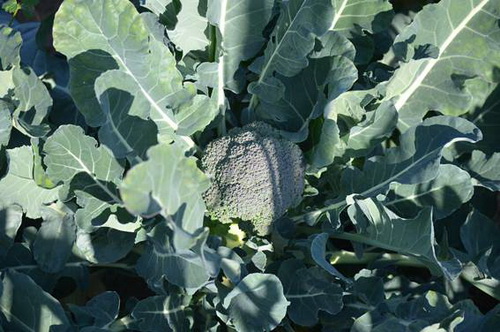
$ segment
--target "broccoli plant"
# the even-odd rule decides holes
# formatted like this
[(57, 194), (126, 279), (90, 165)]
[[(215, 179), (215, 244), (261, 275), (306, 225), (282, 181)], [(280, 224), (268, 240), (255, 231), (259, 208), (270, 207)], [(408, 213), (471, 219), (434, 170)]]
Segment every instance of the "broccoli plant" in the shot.
[(368, 331), (500, 331), (500, 144), (500, 0), (223, 0), (0, 0), (0, 285), (0, 331), (162, 331), (287, 331), (355, 332)]

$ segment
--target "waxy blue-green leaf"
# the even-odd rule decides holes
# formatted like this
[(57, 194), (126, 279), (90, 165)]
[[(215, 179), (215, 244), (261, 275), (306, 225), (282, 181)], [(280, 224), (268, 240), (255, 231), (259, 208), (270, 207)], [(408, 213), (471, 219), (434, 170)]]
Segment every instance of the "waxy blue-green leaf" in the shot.
[(34, 257), (42, 271), (49, 273), (57, 273), (63, 270), (68, 259), (71, 253), (71, 249), (76, 238), (76, 226), (74, 222), (74, 215), (66, 212), (59, 209), (57, 205), (52, 205), (48, 207), (44, 207), (41, 211), (43, 221), (40, 228), (37, 233), (36, 238), (32, 247)]
[(285, 298), (282, 284), (276, 276), (271, 274), (257, 273), (252, 273), (243, 278), (223, 299), (222, 305), (228, 312), (230, 320), (234, 325), (238, 331), (270, 331), (277, 327), (285, 316), (290, 302)]
[(319, 311), (323, 311), (333, 315), (339, 312), (343, 308), (342, 297), (343, 291), (341, 287), (325, 277), (317, 267), (307, 269), (302, 261), (295, 259), (291, 259), (282, 263), (277, 274), (283, 285), (285, 296), (290, 302), (287, 313), (291, 320), (295, 323), (302, 326), (312, 326), (317, 324)]
[(0, 300), (0, 310), (5, 318), (4, 327), (9, 331), (44, 332), (49, 332), (58, 327), (63, 329), (67, 329), (71, 326), (60, 303), (48, 293), (42, 290), (31, 278), (24, 274), (13, 271), (5, 271), (0, 276), (1, 280), (0, 289), (1, 293)]
[(52, 107), (52, 99), (46, 87), (37, 76), (32, 69), (16, 67), (12, 73), (12, 81), (14, 85), (14, 97), (16, 101), (16, 108), (12, 115), (15, 127), (24, 134), (29, 136), (36, 137), (45, 136), (49, 130), (42, 123), (48, 114)]
[(332, 20), (333, 8), (330, 0), (292, 0), (281, 3), (280, 16), (265, 50), (263, 58), (259, 58), (257, 64), (252, 69), (260, 75), (258, 80), (250, 84), (249, 90), (253, 95), (250, 107), (255, 109), (260, 99), (269, 101), (273, 99), (272, 94), (280, 85), (280, 81), (275, 79), (275, 73), (288, 77), (292, 77), (296, 75), (309, 64), (307, 57), (313, 50), (316, 37), (322, 36), (328, 29)]
[(37, 185), (33, 177), (33, 152), (29, 146), (23, 146), (23, 147), (7, 150), (8, 164), (8, 172), (6, 176), (0, 179), (0, 206), (8, 206), (14, 204), (21, 206), (27, 217), (34, 219), (41, 217), (41, 207), (57, 200), (59, 188), (47, 189), (41, 187)]
[(449, 279), (453, 279), (457, 277), (461, 271), (459, 263), (449, 262), (449, 268), (447, 262), (442, 262), (438, 260), (436, 250), (436, 242), (434, 232), (432, 212), (432, 208), (423, 208), (415, 218), (409, 219), (403, 219), (393, 213), (376, 200), (368, 198), (366, 199), (355, 199), (353, 204), (348, 208), (348, 212), (351, 219), (356, 225), (358, 232), (355, 236), (360, 242), (388, 250), (394, 251), (404, 255), (408, 255), (413, 256), (425, 263), (432, 273), (438, 275), (443, 275)]
[(379, 143), (391, 136), (392, 133), (396, 126), (398, 115), (392, 103), (383, 103), (374, 111), (366, 113), (366, 119), (350, 129), (346, 148), (349, 156), (356, 157), (365, 155)]
[[(235, 75), (241, 62), (252, 58), (258, 53), (266, 41), (263, 34), (263, 30), (269, 22), (272, 16), (273, 0), (257, 0), (244, 2), (237, 0), (209, 0), (208, 4), (207, 17), (210, 23), (218, 28), (217, 33), (217, 37), (220, 41), (219, 49), (216, 52), (216, 69), (215, 76), (212, 80), (216, 85), (211, 86), (218, 88), (218, 105), (223, 106), (224, 88), (237, 92), (242, 89), (241, 82), (237, 82)], [(206, 74), (208, 69), (213, 68), (206, 63), (200, 66), (197, 70)]]
[(132, 312), (131, 315), (137, 322), (137, 326), (143, 331), (159, 332), (170, 331), (189, 331), (191, 327), (190, 312), (186, 309), (189, 305), (191, 297), (176, 293), (172, 293), (167, 295), (149, 297), (137, 303)]
[(181, 5), (180, 11), (176, 14), (177, 21), (174, 29), (168, 30), (168, 34), (169, 38), (176, 46), (182, 50), (184, 55), (194, 50), (204, 50), (209, 45), (209, 41), (205, 34), (205, 31), (208, 26), (208, 20), (200, 12), (200, 0), (185, 0), (180, 3)]
[(13, 66), (19, 66), (20, 62), (20, 50), (22, 43), (22, 38), (20, 33), (7, 26), (0, 26), (0, 71), (5, 71), (9, 69)]
[[(500, 65), (500, 29), (498, 13), (500, 9), (500, 3), (496, 0), (468, 0), (459, 2), (451, 0), (444, 0), (436, 4), (431, 4), (418, 13), (413, 22), (396, 38), (394, 46), (397, 54), (408, 62), (401, 65), (387, 85), (387, 98), (392, 98), (399, 113), (398, 129), (405, 130), (419, 122), (428, 111), (438, 111), (448, 115), (459, 115), (467, 112), (479, 100), (474, 100), (469, 84), (493, 83), (498, 81), (496, 70)], [(438, 50), (434, 57), (411, 60), (416, 52), (429, 45), (435, 46)]]
[(0, 100), (0, 148), (7, 145), (9, 141), (11, 133), (12, 126), (12, 122), (11, 115), (9, 109), (5, 104), (4, 102)]
[(133, 167), (127, 174), (120, 187), (120, 192), (126, 207), (129, 211), (136, 215), (151, 216), (161, 213), (166, 216), (170, 216), (181, 212), (183, 229), (189, 232), (193, 232), (202, 226), (205, 207), (201, 194), (208, 188), (209, 182), (207, 178), (197, 167), (195, 157), (186, 158), (183, 150), (176, 145), (161, 144), (148, 149), (148, 160)]
[(0, 229), (0, 258), (4, 258), (8, 251), (14, 242), (17, 233), (21, 225), (23, 212), (21, 207), (17, 205), (13, 205), (8, 207), (0, 207), (0, 224), (4, 225)]
[(145, 0), (141, 1), (141, 6), (147, 8), (152, 11), (152, 12), (158, 16), (159, 16), (164, 13), (167, 6), (173, 2), (173, 0)]
[(477, 125), (482, 132), (484, 137), (482, 141), (475, 145), (477, 150), (478, 149), (488, 154), (496, 152), (500, 152), (500, 145), (496, 143), (500, 141), (500, 85), (498, 85), (494, 91), (490, 95), (482, 107), (477, 107), (474, 111), (469, 114), (470, 121)]
[[(182, 75), (177, 71), (174, 57), (163, 43), (151, 37), (149, 29), (131, 2), (124, 0), (112, 0), (104, 2), (96, 0), (70, 0), (63, 3), (56, 15), (54, 26), (54, 37), (56, 49), (68, 57), (72, 71), (70, 89), (75, 102), (86, 118), (89, 125), (98, 126), (105, 122), (105, 114), (99, 111), (97, 99), (93, 98), (94, 82), (100, 74), (108, 71), (107, 85), (102, 90), (113, 87), (126, 91), (141, 100), (141, 105), (147, 106), (140, 109), (132, 109), (129, 114), (153, 119), (157, 124), (165, 140), (171, 140), (174, 132), (179, 128), (174, 116), (173, 109), (190, 99), (190, 94), (182, 85)], [(192, 143), (189, 138), (185, 138), (188, 143)]]
[(373, 33), (379, 32), (386, 27), (377, 20), (384, 14), (389, 15), (392, 11), (392, 6), (389, 0), (332, 0), (334, 8), (334, 14), (330, 29), (334, 31), (337, 31), (348, 37), (352, 37), (364, 30)]
[[(357, 70), (352, 61), (343, 56), (335, 56), (311, 59), (308, 67), (295, 76), (290, 78), (276, 75), (284, 89), (282, 94), (275, 94), (272, 101), (261, 99), (256, 111), (257, 117), (273, 124), (277, 127), (288, 132), (287, 137), (293, 141), (303, 141), (307, 136), (309, 122), (323, 113), (326, 104), (351, 88), (358, 77)], [(323, 93), (326, 88), (327, 94)]]
[(400, 146), (386, 150), (385, 155), (372, 157), (365, 162), (362, 171), (353, 167), (347, 168), (343, 175), (342, 180), (346, 192), (359, 194), (365, 197), (372, 196), (386, 192), (393, 181), (403, 184), (414, 184), (429, 181), (436, 177), (439, 167), (442, 151), (449, 144), (460, 141), (475, 142), (481, 139), (481, 134), (478, 128), (466, 120), (461, 118), (438, 116), (426, 120), (418, 126), (411, 128), (400, 137)]
[(385, 205), (395, 211), (401, 216), (410, 217), (415, 216), (424, 206), (432, 206), (434, 215), (436, 219), (441, 219), (449, 215), (459, 208), (463, 204), (471, 199), (474, 191), (472, 179), (470, 175), (456, 166), (448, 164), (439, 165), (438, 173), (435, 178), (427, 182), (412, 184), (405, 184), (393, 183)]
[(97, 147), (97, 143), (94, 138), (85, 135), (82, 128), (74, 125), (66, 125), (58, 128), (47, 140), (44, 146), (45, 157), (44, 161), (47, 167), (47, 175), (53, 180), (68, 183), (79, 173), (83, 173), (91, 184), (110, 198), (116, 202), (121, 202), (116, 192), (107, 183), (119, 183), (121, 179), (123, 171), (122, 165), (115, 159), (110, 151), (106, 147), (102, 146)]
[(486, 154), (478, 150), (474, 150), (471, 155), (471, 159), (467, 162), (466, 167), (467, 170), (474, 179), (476, 185), (482, 186), (487, 188), (492, 191), (500, 191), (500, 153), (495, 153), (490, 156), (486, 156)]
[(87, 302), (85, 306), (77, 306), (69, 303), (69, 307), (74, 316), (79, 327), (90, 326), (98, 328), (105, 328), (115, 320), (118, 316), (120, 304), (120, 299), (118, 294), (113, 291), (106, 291), (94, 297)]
[[(101, 108), (106, 115), (106, 121), (99, 130), (99, 136), (100, 142), (109, 148), (117, 159), (129, 157), (136, 162), (140, 162), (145, 159), (147, 149), (152, 146), (157, 144), (157, 127), (153, 121), (142, 119), (136, 116), (127, 115), (131, 107), (134, 99), (132, 95), (125, 91), (119, 90), (115, 88), (109, 88), (98, 95)], [(100, 80), (98, 80), (96, 85), (96, 91), (99, 84)]]
[(203, 257), (194, 251), (196, 243), (192, 243), (191, 246), (185, 245), (181, 248), (175, 248), (176, 237), (180, 235), (175, 233), (183, 230), (177, 228), (174, 233), (164, 221), (154, 227), (149, 236), (149, 242), (145, 251), (138, 261), (136, 267), (138, 274), (142, 276), (151, 285), (158, 285), (162, 284), (164, 279), (177, 286), (185, 288), (197, 289), (202, 286), (209, 280), (210, 276), (204, 263)]
[(326, 271), (333, 276), (349, 284), (351, 281), (343, 275), (334, 267), (326, 259), (326, 247), (329, 236), (327, 233), (321, 233), (313, 235), (308, 239), (311, 241), (310, 252), (312, 258), (317, 265)]
[(126, 256), (134, 246), (136, 234), (128, 232), (122, 232), (115, 229), (103, 227), (90, 234), (80, 230), (77, 231), (77, 236), (74, 249), (73, 248), (74, 254), (92, 263), (98, 264), (100, 263), (104, 264), (116, 262)]

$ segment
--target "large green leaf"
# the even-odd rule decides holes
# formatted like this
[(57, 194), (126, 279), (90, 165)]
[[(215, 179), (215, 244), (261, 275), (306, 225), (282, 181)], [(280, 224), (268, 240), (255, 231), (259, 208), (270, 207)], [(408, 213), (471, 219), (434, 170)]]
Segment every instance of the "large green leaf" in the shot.
[(12, 123), (10, 111), (3, 101), (0, 100), (0, 148), (7, 145), (9, 141), (12, 127)]
[(228, 311), (231, 322), (235, 325), (237, 330), (242, 331), (270, 331), (277, 327), (286, 314), (287, 308), (290, 303), (285, 297), (283, 291), (283, 287), (280, 281), (275, 275), (260, 273), (253, 273), (248, 275), (233, 288), (225, 297), (222, 304)]
[(443, 274), (449, 279), (453, 279), (457, 277), (460, 272), (460, 266), (458, 262), (444, 263), (438, 260), (435, 245), (436, 245), (433, 225), (432, 209), (428, 208), (423, 208), (416, 217), (411, 219), (404, 219), (399, 217), (389, 210), (376, 200), (368, 198), (366, 199), (355, 199), (354, 204), (349, 207), (348, 212), (351, 219), (356, 225), (358, 232), (354, 240), (374, 246), (397, 252), (406, 255), (413, 256), (425, 263), (434, 274), (439, 275)]
[(476, 184), (487, 188), (493, 191), (500, 191), (500, 153), (495, 153), (488, 157), (486, 154), (478, 150), (474, 150), (472, 153), (471, 158), (466, 165), (468, 170), (472, 177), (476, 180)]
[(171, 216), (178, 213), (182, 218), (182, 228), (189, 232), (193, 232), (202, 226), (205, 207), (201, 194), (209, 187), (208, 179), (197, 167), (195, 157), (186, 158), (182, 149), (175, 145), (161, 144), (148, 149), (148, 160), (133, 167), (127, 174), (120, 188), (121, 195), (128, 210), (136, 215), (151, 216), (161, 213), (166, 216)]
[[(278, 94), (274, 96), (275, 100), (271, 101), (261, 100), (255, 112), (259, 118), (273, 123), (278, 127), (284, 130), (292, 132), (303, 139), (293, 139), (299, 141), (307, 138), (307, 128), (310, 120), (322, 114), (325, 104), (328, 100), (332, 100), (342, 93), (351, 88), (353, 83), (358, 79), (357, 71), (353, 63), (345, 57), (341, 56), (336, 56), (310, 60), (309, 66), (295, 76), (290, 78), (284, 77), (280, 75), (276, 75), (285, 89), (281, 96)], [(329, 91), (328, 96), (324, 95), (325, 85), (330, 90), (336, 89), (334, 91)]]
[(63, 270), (71, 252), (71, 249), (76, 238), (76, 227), (74, 223), (74, 215), (61, 210), (57, 205), (51, 205), (50, 207), (46, 207), (41, 210), (43, 221), (32, 247), (33, 255), (41, 270), (50, 273), (57, 273)]
[(3, 226), (0, 228), (0, 258), (4, 258), (8, 251), (13, 244), (17, 233), (21, 225), (22, 221), (22, 217), (23, 213), (22, 208), (16, 205), (12, 205), (11, 207), (0, 207), (0, 222)]
[(319, 311), (323, 311), (333, 315), (339, 312), (342, 308), (342, 288), (323, 275), (318, 267), (307, 269), (302, 261), (295, 259), (290, 259), (282, 263), (277, 274), (283, 285), (285, 297), (290, 301), (290, 305), (287, 311), (288, 316), (297, 324), (303, 326), (312, 326), (317, 324)]
[(363, 167), (363, 171), (353, 167), (346, 169), (342, 179), (347, 193), (356, 193), (365, 197), (385, 193), (393, 181), (403, 184), (414, 184), (429, 181), (436, 177), (439, 166), (443, 148), (453, 142), (462, 141), (475, 142), (481, 138), (481, 134), (476, 126), (464, 119), (451, 117), (440, 116), (425, 120), (421, 125), (411, 128), (400, 137), (400, 146), (387, 150), (383, 156), (376, 156), (367, 160)]
[(110, 184), (116, 184), (120, 182), (123, 171), (122, 165), (115, 159), (110, 151), (104, 146), (96, 147), (97, 143), (95, 139), (85, 135), (82, 128), (74, 125), (66, 125), (58, 128), (53, 135), (48, 138), (44, 146), (44, 151), (46, 155), (44, 161), (47, 166), (47, 173), (49, 177), (55, 181), (62, 181), (68, 183), (78, 174), (83, 173), (87, 182), (96, 187), (110, 198), (119, 203), (120, 200)]
[[(396, 38), (394, 47), (397, 53), (406, 60), (396, 72), (386, 86), (388, 98), (394, 98), (396, 108), (400, 114), (398, 127), (403, 131), (419, 122), (428, 111), (438, 111), (448, 115), (459, 115), (471, 110), (475, 103), (480, 102), (471, 94), (475, 86), (489, 84), (498, 81), (496, 72), (500, 64), (500, 28), (498, 15), (500, 4), (497, 0), (470, 0), (462, 1), (444, 0), (436, 4), (431, 4), (418, 13), (413, 22)], [(432, 56), (418, 59), (426, 50)]]
[[(238, 1), (240, 0), (209, 0), (208, 4), (207, 17), (210, 23), (218, 28), (217, 38), (220, 40), (220, 46), (216, 53), (217, 63), (202, 63), (198, 69), (201, 75), (205, 75), (216, 76), (209, 79), (213, 84), (210, 85), (218, 88), (218, 106), (224, 106), (224, 96), (223, 89), (226, 88), (238, 93), (242, 88), (241, 83), (236, 82), (235, 74), (238, 69), (240, 62), (251, 59), (258, 53), (266, 41), (263, 35), (263, 30), (269, 22), (271, 18), (274, 1), (270, 0)], [(212, 70), (212, 74), (208, 73)]]
[(280, 16), (262, 57), (257, 59), (251, 68), (260, 75), (258, 81), (250, 83), (249, 90), (253, 95), (250, 107), (255, 109), (260, 99), (271, 102), (275, 99), (275, 94), (284, 90), (283, 84), (275, 77), (275, 73), (288, 77), (295, 76), (309, 64), (307, 57), (314, 47), (316, 37), (322, 36), (329, 29), (333, 13), (331, 0), (292, 0), (281, 3)]
[(439, 166), (438, 173), (435, 178), (427, 182), (412, 184), (402, 184), (394, 183), (391, 187), (389, 198), (385, 205), (389, 207), (402, 216), (415, 216), (424, 206), (432, 206), (436, 219), (441, 219), (449, 215), (457, 209), (464, 203), (471, 199), (474, 191), (472, 180), (469, 174), (456, 166), (446, 164)]
[(163, 331), (189, 331), (191, 326), (189, 318), (189, 311), (185, 310), (186, 306), (188, 306), (192, 297), (174, 293), (167, 295), (149, 297), (137, 303), (132, 312), (131, 315), (134, 319), (138, 321), (137, 326), (143, 331)]
[(140, 162), (145, 158), (146, 150), (151, 146), (157, 144), (157, 128), (154, 122), (150, 120), (145, 120), (138, 117), (127, 115), (133, 103), (133, 97), (127, 92), (113, 88), (110, 88), (98, 95), (100, 104), (103, 111), (106, 115), (106, 121), (99, 130), (99, 136), (100, 142), (108, 147), (113, 153), (116, 158), (124, 158), (128, 156), (133, 160)]
[(7, 154), (9, 162), (9, 169), (7, 174), (4, 178), (0, 179), (0, 205), (7, 206), (14, 204), (21, 206), (27, 217), (35, 219), (41, 217), (41, 207), (46, 204), (56, 201), (58, 197), (58, 192), (59, 188), (47, 189), (38, 186), (33, 178), (33, 152), (29, 146), (23, 146), (23, 147), (7, 150)]
[(390, 13), (392, 10), (392, 4), (387, 0), (331, 0), (334, 6), (335, 12), (330, 28), (332, 30), (337, 31), (349, 37), (353, 37), (358, 34), (363, 30), (372, 33), (380, 32), (384, 25), (379, 24), (377, 20), (382, 13)]
[(1, 279), (2, 283), (0, 289), (1, 293), (0, 300), (0, 310), (6, 319), (5, 326), (8, 331), (39, 332), (48, 332), (52, 331), (58, 326), (63, 329), (70, 328), (70, 324), (60, 303), (49, 294), (44, 291), (30, 278), (27, 275), (13, 271), (6, 271), (1, 274)]
[[(150, 116), (157, 123), (162, 139), (169, 140), (174, 131), (179, 129), (172, 110), (191, 98), (191, 94), (182, 85), (182, 77), (175, 67), (176, 63), (174, 57), (163, 43), (151, 37), (151, 33), (132, 3), (126, 0), (112, 0), (104, 2), (97, 0), (66, 0), (57, 13), (54, 26), (54, 37), (56, 49), (68, 56), (72, 71), (70, 89), (77, 105), (85, 116), (89, 126), (99, 126), (106, 121), (105, 113), (100, 112), (97, 100), (94, 96), (94, 81), (105, 71), (107, 84), (101, 91), (114, 87), (128, 92), (140, 99), (141, 108), (133, 109), (128, 113), (146, 118)], [(191, 143), (190, 139), (184, 139)]]
[(21, 33), (17, 32), (11, 28), (6, 26), (0, 26), (0, 71), (5, 71), (9, 69), (13, 66), (19, 66), (20, 62), (20, 50), (22, 43)]

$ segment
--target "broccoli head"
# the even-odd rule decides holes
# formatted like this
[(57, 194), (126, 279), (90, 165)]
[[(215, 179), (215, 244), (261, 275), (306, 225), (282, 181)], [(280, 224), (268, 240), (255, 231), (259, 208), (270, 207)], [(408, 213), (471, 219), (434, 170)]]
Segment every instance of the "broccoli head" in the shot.
[(212, 180), (212, 186), (203, 194), (210, 215), (224, 223), (229, 223), (239, 219), (243, 228), (248, 230), (249, 226), (259, 235), (269, 234), (273, 221), (283, 216), (287, 209), (300, 203), (304, 187), (305, 162), (300, 148), (293, 143), (281, 137), (276, 129), (263, 122), (254, 122), (241, 128), (235, 128), (229, 131), (228, 135), (212, 141), (207, 147), (201, 161), (203, 170)]

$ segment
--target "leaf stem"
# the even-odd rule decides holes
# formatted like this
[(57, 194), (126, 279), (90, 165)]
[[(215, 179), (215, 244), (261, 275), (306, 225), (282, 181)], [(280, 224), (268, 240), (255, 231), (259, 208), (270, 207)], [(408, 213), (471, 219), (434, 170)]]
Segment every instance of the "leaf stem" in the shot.
[(355, 253), (349, 251), (341, 250), (328, 253), (331, 255), (329, 260), (332, 265), (347, 264), (362, 264), (364, 265), (369, 264), (375, 261), (386, 262), (394, 262), (395, 265), (402, 266), (419, 267), (426, 268), (425, 264), (412, 257), (399, 254), (391, 253), (364, 253), (362, 257), (358, 258)]

